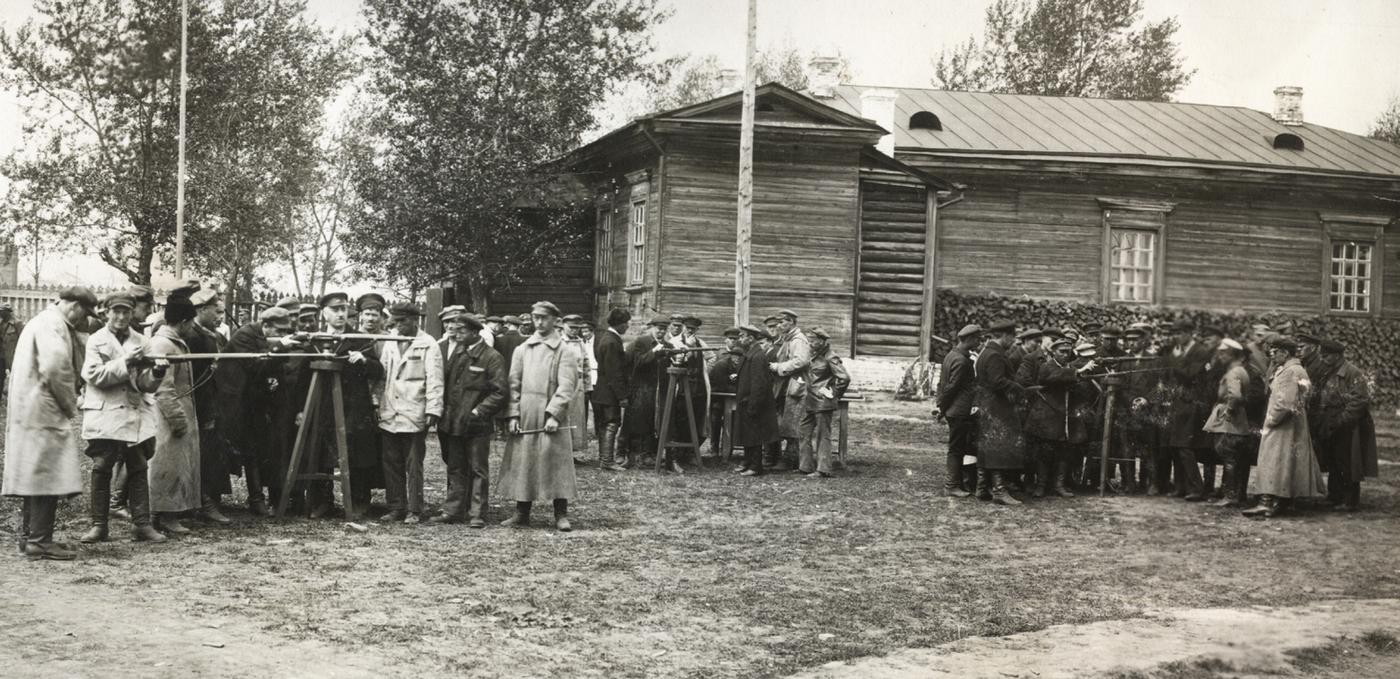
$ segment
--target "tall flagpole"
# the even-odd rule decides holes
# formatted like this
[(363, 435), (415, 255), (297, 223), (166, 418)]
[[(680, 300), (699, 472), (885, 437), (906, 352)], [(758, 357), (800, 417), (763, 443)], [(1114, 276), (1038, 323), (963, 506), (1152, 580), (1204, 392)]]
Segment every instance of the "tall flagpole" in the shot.
[(176, 227), (176, 240), (175, 271), (177, 279), (183, 279), (184, 257), (184, 231), (186, 158), (185, 157), (186, 127), (187, 47), (188, 0), (181, 0), (181, 34), (178, 135)]
[(752, 218), (753, 196), (753, 150), (756, 66), (755, 62), (756, 42), (756, 0), (748, 0), (746, 63), (742, 105), (738, 190), (738, 208), (736, 242), (735, 311), (735, 324), (740, 327), (749, 323)]

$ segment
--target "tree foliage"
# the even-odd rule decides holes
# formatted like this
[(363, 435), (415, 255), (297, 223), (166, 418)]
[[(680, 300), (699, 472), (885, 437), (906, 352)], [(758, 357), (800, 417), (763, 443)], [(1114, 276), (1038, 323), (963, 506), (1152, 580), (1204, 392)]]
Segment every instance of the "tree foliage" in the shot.
[[(664, 111), (705, 101), (741, 88), (744, 64), (740, 64), (734, 69), (735, 83), (726, 83), (722, 72), (727, 70), (717, 55), (689, 56), (679, 63), (669, 64), (670, 76), (651, 90), (649, 112)], [(789, 43), (759, 50), (755, 64), (756, 84), (776, 82), (798, 91), (805, 91), (811, 86), (806, 66), (813, 54), (804, 52)], [(839, 76), (842, 81), (850, 80), (851, 66), (846, 56), (838, 55), (840, 61)]]
[(362, 271), (413, 290), (444, 280), (465, 280), (477, 310), (485, 309), (490, 292), (525, 270), (549, 272), (563, 247), (587, 239), (587, 231), (571, 226), (577, 205), (540, 224), (522, 213), (521, 206), (569, 201), (553, 185), (555, 174), (546, 163), (571, 149), (595, 121), (596, 102), (622, 82), (655, 76), (649, 28), (664, 18), (656, 0), (367, 0), (365, 39), (371, 49), (371, 79), (378, 101), (368, 125), (373, 141), (356, 148), (355, 183), (363, 205), (345, 238), (348, 254)]
[(1166, 102), (1188, 83), (1194, 71), (1184, 70), (1184, 61), (1174, 40), (1179, 24), (1173, 16), (1154, 23), (1142, 19), (1142, 0), (1034, 0), (997, 0), (986, 9), (984, 33), (981, 43), (974, 38), (955, 48), (942, 51), (935, 63), (934, 85), (944, 89), (1064, 96), (1105, 97)]
[(1393, 97), (1386, 108), (1372, 125), (1368, 135), (1372, 138), (1387, 141), (1394, 144), (1400, 144), (1400, 97)]
[[(29, 214), (10, 215), (19, 221), (45, 211), (50, 219), (82, 231), (69, 231), (94, 247), (101, 259), (136, 283), (149, 283), (154, 263), (174, 245), (179, 82), (180, 6), (179, 0), (36, 0), (37, 17), (12, 32), (0, 32), (0, 82), (17, 91), (26, 107), (25, 146), (3, 165), (8, 178), (22, 178), (12, 199), (31, 206)], [(187, 163), (186, 218), (189, 258), (199, 271), (247, 280), (270, 231), (285, 226), (288, 198), (299, 195), (308, 174), (323, 104), (347, 67), (343, 46), (304, 21), (305, 0), (192, 0), (188, 25)]]

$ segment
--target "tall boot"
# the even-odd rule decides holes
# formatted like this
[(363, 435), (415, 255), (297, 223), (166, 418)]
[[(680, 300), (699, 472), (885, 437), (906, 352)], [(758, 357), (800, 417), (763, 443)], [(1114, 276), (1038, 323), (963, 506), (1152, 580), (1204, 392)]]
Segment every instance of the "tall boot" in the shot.
[(1137, 494), (1138, 490), (1136, 482), (1136, 470), (1133, 461), (1121, 460), (1118, 463), (1121, 482), (1121, 493), (1125, 495)]
[(527, 501), (517, 501), (515, 512), (511, 517), (501, 522), (501, 526), (510, 527), (524, 528), (529, 526), (529, 519), (532, 507), (532, 503)]
[(1242, 511), (1243, 516), (1253, 519), (1260, 519), (1273, 517), (1279, 512), (1279, 502), (1277, 497), (1265, 494), (1260, 496), (1259, 503), (1254, 507)]
[(1234, 478), (1237, 506), (1245, 506), (1248, 502), (1248, 483), (1251, 470), (1251, 465), (1244, 462), (1236, 462), (1234, 466)]
[(207, 495), (202, 495), (202, 506), (199, 512), (200, 518), (219, 525), (228, 525), (233, 522), (221, 513), (217, 500)]
[(556, 529), (561, 532), (571, 532), (571, 525), (567, 517), (567, 499), (559, 498), (553, 499), (553, 505)]
[(616, 459), (617, 428), (615, 424), (610, 423), (605, 425), (603, 429), (599, 434), (599, 465), (601, 469), (609, 471), (620, 471), (625, 469), (618, 465)]
[(150, 510), (149, 489), (148, 477), (144, 471), (140, 473), (129, 475), (127, 485), (127, 497), (129, 512), (132, 518), (133, 526), (132, 533), (134, 541), (164, 542), (168, 538), (153, 528), (153, 518)]
[(993, 501), (999, 504), (1010, 506), (1018, 506), (1023, 503), (1012, 496), (1006, 484), (1006, 476), (1004, 472), (998, 471), (991, 471), (990, 474), (992, 486), (991, 492)]
[(1176, 494), (1190, 502), (1203, 500), (1202, 489), (1203, 483), (1201, 479), (1200, 471), (1197, 464), (1194, 450), (1188, 447), (1176, 448), (1177, 469), (1179, 476)]
[(944, 494), (949, 497), (965, 498), (971, 495), (962, 489), (962, 462), (963, 454), (950, 452), (946, 454)]
[(1035, 499), (1043, 498), (1049, 491), (1051, 480), (1050, 465), (1049, 461), (1044, 459), (1036, 461), (1036, 478), (1034, 484), (1027, 484), (1032, 486), (1031, 494)]
[(1213, 463), (1207, 463), (1202, 465), (1202, 497), (1209, 498), (1215, 497), (1217, 491), (1215, 483), (1216, 481), (1216, 465)]
[(1227, 461), (1222, 464), (1221, 483), (1221, 487), (1224, 497), (1213, 505), (1217, 507), (1237, 507), (1241, 503), (1238, 494), (1238, 487), (1235, 477), (1235, 469), (1236, 465), (1233, 462)]
[[(128, 500), (128, 482), (129, 474), (123, 461), (118, 461), (109, 473), (110, 503), (110, 515), (129, 521), (134, 520), (127, 510)], [(113, 482), (116, 487), (112, 488)]]
[(990, 475), (988, 471), (979, 465), (976, 471), (976, 478), (975, 495), (977, 499), (985, 501), (992, 500)]
[(80, 542), (89, 544), (105, 541), (109, 538), (109, 527), (108, 523), (111, 497), (111, 473), (104, 473), (94, 468), (90, 473), (90, 518), (91, 526), (88, 531), (80, 537)]
[(1071, 498), (1076, 497), (1069, 487), (1069, 469), (1070, 463), (1063, 459), (1056, 462), (1055, 469), (1055, 482), (1054, 491), (1060, 498)]

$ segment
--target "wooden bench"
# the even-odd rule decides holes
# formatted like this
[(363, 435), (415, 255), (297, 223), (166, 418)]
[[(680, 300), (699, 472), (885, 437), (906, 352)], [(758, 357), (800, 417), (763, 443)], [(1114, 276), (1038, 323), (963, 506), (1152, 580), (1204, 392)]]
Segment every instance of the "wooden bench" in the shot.
[[(710, 440), (716, 444), (724, 462), (729, 461), (735, 448), (732, 443), (732, 435), (735, 413), (737, 409), (737, 395), (729, 392), (711, 392), (711, 398), (722, 398), (724, 403), (724, 431), (717, 437), (712, 430)], [(846, 467), (849, 445), (849, 407), (851, 402), (865, 400), (864, 395), (857, 391), (848, 391), (839, 401), (836, 420), (837, 440), (837, 458), (842, 467)]]

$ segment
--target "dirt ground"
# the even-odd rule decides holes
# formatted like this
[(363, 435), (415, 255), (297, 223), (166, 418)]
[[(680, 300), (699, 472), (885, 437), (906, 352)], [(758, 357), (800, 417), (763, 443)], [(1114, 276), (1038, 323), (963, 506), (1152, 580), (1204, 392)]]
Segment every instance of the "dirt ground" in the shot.
[[(560, 534), (541, 526), (530, 530), (372, 524), (362, 533), (338, 521), (256, 519), (231, 509), (232, 527), (201, 527), (194, 536), (161, 545), (129, 543), (122, 522), (113, 523), (118, 540), (85, 549), (74, 563), (32, 562), (13, 557), (0, 571), (0, 662), (6, 676), (98, 676), (119, 667), (140, 677), (203, 676), (766, 677), (867, 667), (848, 676), (893, 676), (897, 662), (914, 676), (940, 676), (918, 658), (953, 658), (975, 643), (1018, 643), (1020, 633), (1054, 634), (1065, 625), (1119, 624), (1118, 636), (1131, 641), (1156, 626), (1179, 627), (1201, 609), (1301, 611), (1299, 620), (1324, 619), (1317, 606), (1364, 606), (1369, 627), (1338, 624), (1336, 634), (1400, 633), (1393, 600), (1400, 597), (1400, 526), (1395, 521), (1400, 467), (1388, 464), (1364, 489), (1365, 510), (1352, 516), (1309, 511), (1294, 519), (1252, 523), (1233, 512), (1161, 498), (1089, 497), (1036, 501), (1017, 509), (941, 497), (943, 430), (927, 417), (927, 406), (882, 400), (858, 405), (853, 413), (851, 470), (838, 478), (814, 482), (792, 474), (743, 479), (715, 468), (678, 477), (580, 467), (574, 533)], [(1199, 657), (1193, 641), (1148, 657), (1155, 665), (1132, 662), (1134, 643), (1102, 646), (1091, 662), (1046, 665), (1042, 649), (1028, 642), (999, 676), (1092, 676), (1111, 667), (1157, 672), (1167, 663)], [(81, 504), (73, 501), (63, 509), (63, 538), (74, 540), (85, 526)], [(442, 499), (442, 471), (434, 447), (429, 453), (429, 499)], [(1303, 647), (1335, 634), (1296, 639)]]

